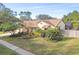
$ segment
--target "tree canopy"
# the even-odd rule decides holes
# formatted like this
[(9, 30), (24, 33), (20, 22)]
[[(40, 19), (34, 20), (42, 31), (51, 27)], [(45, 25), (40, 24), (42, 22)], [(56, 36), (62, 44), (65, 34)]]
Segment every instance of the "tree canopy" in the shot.
[(73, 12), (68, 14), (69, 15), (64, 15), (63, 20), (65, 23), (69, 21), (79, 21), (79, 12), (74, 10)]
[[(79, 29), (79, 12), (75, 10), (67, 15), (64, 15), (63, 20), (65, 24), (67, 24), (68, 29), (69, 27), (73, 29)], [(71, 23), (71, 26), (68, 25)], [(68, 22), (71, 22), (68, 24)], [(71, 27), (72, 26), (72, 27)]]
[(31, 19), (31, 15), (32, 13), (28, 11), (22, 11), (19, 13), (20, 19), (25, 20), (30, 20)]
[(6, 31), (13, 30), (19, 27), (16, 23), (18, 23), (16, 22), (20, 20), (14, 16), (18, 15), (17, 14), (17, 12), (15, 12), (9, 8), (7, 8), (4, 4), (0, 3), (0, 23), (1, 21), (0, 26), (0, 31)]
[(45, 20), (43, 19), (47, 20), (45, 19), (50, 19), (54, 18), (50, 16), (45, 14), (40, 14), (36, 16), (36, 19), (38, 19), (42, 20), (40, 19)]
[(18, 17), (17, 19), (14, 15), (14, 11), (9, 8), (8, 8), (4, 5), (1, 3), (0, 4), (0, 21), (4, 22), (9, 21), (10, 23), (10, 21), (12, 22), (16, 21), (14, 22), (18, 21)]
[(5, 31), (3, 32), (8, 31), (9, 31), (17, 29), (19, 26), (10, 22), (4, 22), (6, 23), (2, 23), (0, 26), (0, 31)]

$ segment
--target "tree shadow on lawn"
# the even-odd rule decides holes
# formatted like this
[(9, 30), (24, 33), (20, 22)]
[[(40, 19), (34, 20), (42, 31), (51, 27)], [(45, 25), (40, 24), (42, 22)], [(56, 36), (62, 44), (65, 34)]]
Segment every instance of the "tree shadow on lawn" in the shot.
[(15, 38), (24, 39), (28, 39), (35, 38), (31, 35), (26, 34), (28, 33), (21, 33), (17, 34), (16, 35), (14, 34), (8, 37)]

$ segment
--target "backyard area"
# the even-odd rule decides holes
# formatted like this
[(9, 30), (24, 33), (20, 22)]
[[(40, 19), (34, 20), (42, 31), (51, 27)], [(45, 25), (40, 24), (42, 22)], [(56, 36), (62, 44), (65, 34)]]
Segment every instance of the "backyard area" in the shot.
[(2, 45), (0, 45), (0, 55), (17, 55), (17, 53), (6, 47)]
[(57, 41), (59, 42), (52, 40), (54, 41), (49, 40), (45, 38), (39, 38), (41, 37), (30, 39), (22, 39), (19, 37), (5, 37), (2, 39), (13, 44), (22, 48), (31, 52), (35, 54), (42, 55), (40, 54), (45, 55), (74, 55), (72, 54), (76, 55), (79, 54), (79, 39), (67, 38), (65, 38), (61, 41)]

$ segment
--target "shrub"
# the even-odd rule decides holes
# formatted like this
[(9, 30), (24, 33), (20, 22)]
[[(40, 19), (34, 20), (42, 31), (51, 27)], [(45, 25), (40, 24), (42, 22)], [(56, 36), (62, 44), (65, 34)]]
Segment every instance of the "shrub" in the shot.
[(74, 29), (78, 29), (79, 25), (78, 22), (72, 22), (73, 28)]
[(58, 29), (54, 29), (50, 28), (46, 30), (37, 29), (35, 32), (33, 32), (36, 37), (42, 36), (40, 37), (45, 37), (51, 40), (58, 40), (56, 41), (64, 39), (63, 38), (63, 36), (60, 30)]
[(49, 38), (51, 40), (58, 40), (56, 41), (61, 40), (63, 39), (63, 36), (60, 30), (58, 29), (51, 29), (51, 28), (47, 30), (46, 33), (47, 38)]
[(36, 32), (40, 33), (44, 32), (44, 30), (38, 29), (36, 29)]
[(41, 35), (42, 31), (41, 29), (37, 29), (33, 31), (33, 33), (35, 37), (39, 37)]
[(34, 36), (36, 37), (40, 36), (40, 33), (38, 32), (33, 32)]
[(34, 33), (35, 37), (40, 37), (38, 36), (44, 37), (45, 30), (37, 29), (34, 31), (33, 30), (33, 35)]
[(13, 30), (17, 28), (18, 26), (14, 24), (9, 22), (4, 22), (6, 23), (2, 23), (0, 26), (0, 31), (5, 31), (3, 32)]

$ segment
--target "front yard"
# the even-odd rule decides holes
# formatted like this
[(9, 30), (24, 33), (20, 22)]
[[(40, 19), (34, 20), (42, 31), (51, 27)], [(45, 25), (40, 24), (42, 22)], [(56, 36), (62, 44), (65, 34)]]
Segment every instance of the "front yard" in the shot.
[(17, 53), (6, 47), (2, 45), (0, 45), (0, 55), (17, 55)]
[(53, 54), (60, 55), (64, 55), (67, 54), (65, 55), (73, 54), (71, 55), (78, 54), (79, 54), (79, 39), (66, 38), (60, 41), (56, 42), (57, 41), (52, 41), (47, 39), (38, 37), (38, 38), (29, 39), (25, 39), (18, 37), (6, 37), (2, 39), (6, 41), (7, 41), (13, 44), (15, 44), (15, 45), (25, 49), (26, 50), (27, 50), (35, 54), (39, 54), (42, 55), (40, 54), (47, 55), (55, 55)]

